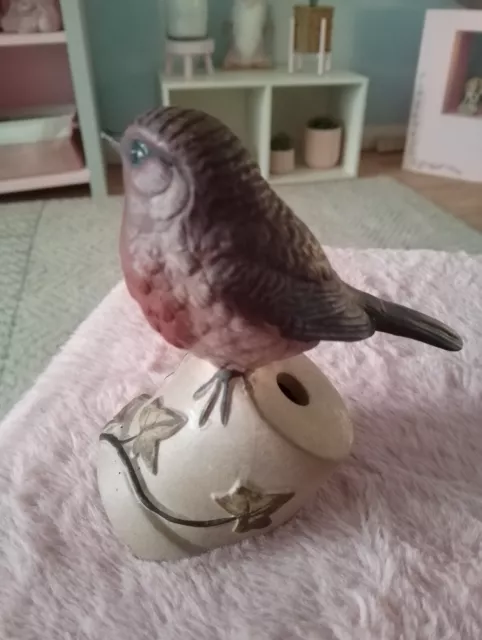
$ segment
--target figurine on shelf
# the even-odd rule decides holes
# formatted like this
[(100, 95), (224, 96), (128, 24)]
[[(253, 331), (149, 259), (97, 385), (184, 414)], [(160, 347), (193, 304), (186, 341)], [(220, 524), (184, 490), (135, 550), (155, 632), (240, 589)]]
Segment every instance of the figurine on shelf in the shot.
[(194, 108), (166, 107), (142, 115), (127, 130), (120, 143), (113, 143), (121, 153), (125, 190), (125, 203), (120, 245), (122, 266), (128, 292), (138, 303), (152, 329), (187, 355), (177, 370), (166, 378), (158, 394), (138, 396), (103, 430), (98, 467), (99, 488), (108, 514), (117, 532), (141, 558), (162, 559), (191, 555), (270, 530), (291, 518), (331, 470), (350, 453), (353, 429), (341, 398), (305, 353), (324, 341), (359, 342), (381, 332), (422, 342), (449, 351), (462, 350), (462, 339), (446, 325), (419, 312), (359, 290), (341, 279), (313, 234), (261, 176), (260, 169), (238, 137), (218, 119)]
[[(360, 340), (368, 338), (378, 331), (401, 335), (450, 350), (460, 350), (462, 341), (455, 333), (440, 323), (407, 308), (377, 299), (342, 282), (333, 269), (317, 240), (262, 177), (256, 164), (233, 132), (213, 116), (191, 108), (166, 107), (139, 119), (127, 130), (122, 145), (130, 153), (122, 155), (126, 195), (124, 234), (121, 242), (124, 274), (131, 294), (139, 303), (151, 325), (171, 344), (189, 350), (219, 367), (219, 372), (203, 391), (212, 391), (214, 400), (207, 403), (205, 422), (220, 396), (224, 423), (229, 419), (229, 385), (250, 371), (274, 361), (304, 352), (323, 340)], [(298, 238), (297, 253), (290, 248), (290, 238)]]
[(482, 78), (478, 77), (473, 77), (468, 80), (465, 86), (465, 95), (458, 109), (459, 112), (467, 115), (474, 116), (478, 114), (482, 103)]
[(45, 33), (59, 31), (62, 27), (62, 21), (60, 8), (58, 0), (10, 0), (7, 10), (1, 21), (2, 28), (5, 32), (16, 33), (34, 33), (41, 32)]
[(268, 54), (268, 38), (272, 32), (272, 27), (269, 8), (267, 0), (234, 0), (232, 18), (230, 26), (231, 34), (231, 45), (223, 64), (225, 69), (262, 69), (271, 68), (272, 64)]

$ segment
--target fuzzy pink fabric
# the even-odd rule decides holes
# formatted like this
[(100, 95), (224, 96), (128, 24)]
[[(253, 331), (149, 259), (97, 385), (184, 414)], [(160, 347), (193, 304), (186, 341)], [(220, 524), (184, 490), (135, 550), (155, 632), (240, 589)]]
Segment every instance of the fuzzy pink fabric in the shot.
[(160, 376), (149, 373), (156, 343), (167, 372), (179, 356), (158, 343), (121, 283), (83, 324), (32, 389), (0, 426), (0, 638), (14, 640), (101, 640), (161, 639), (166, 640), (321, 640), (482, 639), (482, 257), (428, 252), (330, 250), (335, 267), (352, 283), (437, 315), (462, 333), (467, 345), (461, 354), (446, 353), (412, 342), (381, 335), (357, 345), (326, 344), (311, 354), (348, 401), (356, 426), (356, 451), (297, 518), (270, 535), (175, 564), (154, 564), (137, 561), (115, 538), (103, 513), (96, 487), (95, 462), (100, 427), (137, 391), (152, 388)]

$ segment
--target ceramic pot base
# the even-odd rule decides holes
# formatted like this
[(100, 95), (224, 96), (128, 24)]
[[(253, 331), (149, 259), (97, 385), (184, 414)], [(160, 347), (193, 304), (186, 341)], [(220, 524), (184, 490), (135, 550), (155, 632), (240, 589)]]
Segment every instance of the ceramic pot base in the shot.
[(312, 497), (329, 474), (351, 452), (353, 429), (342, 399), (328, 380), (312, 362), (303, 355), (259, 369), (247, 378), (235, 378), (231, 381), (229, 418), (223, 426), (220, 394), (204, 426), (200, 427), (200, 418), (210, 397), (199, 398), (197, 392), (217, 371), (211, 364), (188, 356), (173, 374), (167, 378), (156, 396), (141, 395), (130, 402), (101, 432), (98, 460), (98, 485), (103, 505), (115, 533), (137, 557), (147, 560), (163, 561), (192, 556), (270, 531), (288, 520)]

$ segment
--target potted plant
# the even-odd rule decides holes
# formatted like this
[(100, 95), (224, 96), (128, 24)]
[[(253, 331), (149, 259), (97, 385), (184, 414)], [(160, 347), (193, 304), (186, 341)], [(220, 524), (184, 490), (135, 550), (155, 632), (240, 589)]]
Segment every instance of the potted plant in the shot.
[(289, 173), (295, 169), (295, 156), (294, 145), (291, 137), (286, 133), (279, 133), (271, 138), (271, 147), (270, 170), (272, 174), (277, 174), (277, 175)]
[(340, 160), (342, 136), (342, 127), (339, 121), (329, 116), (317, 116), (308, 121), (305, 133), (304, 158), (307, 166), (314, 169), (328, 169), (337, 165)]

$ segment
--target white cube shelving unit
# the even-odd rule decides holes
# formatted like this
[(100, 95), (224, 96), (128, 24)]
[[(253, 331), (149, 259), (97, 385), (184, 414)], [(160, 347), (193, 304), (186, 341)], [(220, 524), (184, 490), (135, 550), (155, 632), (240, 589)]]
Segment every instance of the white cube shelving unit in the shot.
[[(274, 184), (284, 184), (356, 177), (358, 173), (365, 114), (368, 84), (368, 77), (346, 71), (334, 71), (320, 75), (313, 73), (289, 73), (286, 68), (263, 71), (216, 71), (213, 75), (201, 74), (187, 79), (181, 76), (160, 77), (163, 104), (185, 106), (201, 109), (217, 117), (231, 127), (243, 141), (256, 159), (264, 177)], [(342, 120), (344, 131), (341, 161), (338, 167), (323, 171), (310, 169), (303, 165), (302, 156), (303, 134), (307, 122), (311, 117), (329, 114)], [(270, 176), (270, 146), (271, 136), (280, 131), (287, 132), (294, 138), (297, 154), (297, 166), (295, 172), (280, 176)]]

